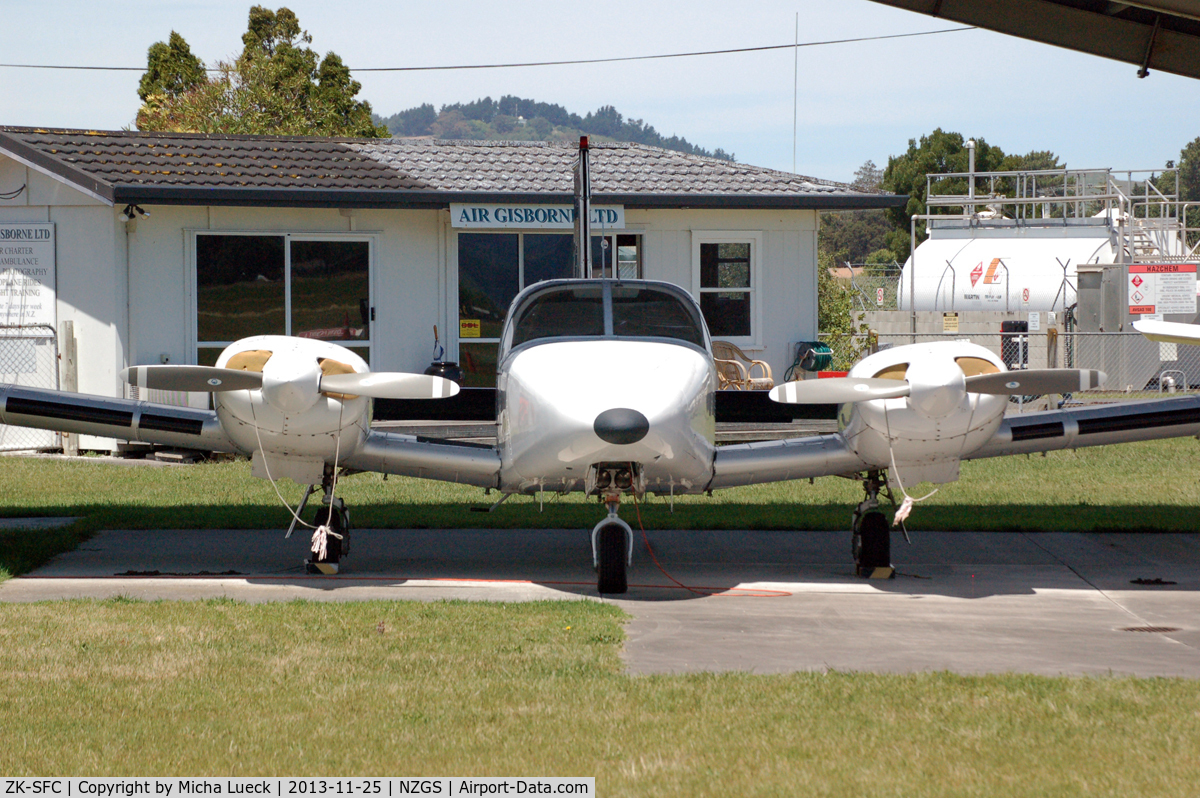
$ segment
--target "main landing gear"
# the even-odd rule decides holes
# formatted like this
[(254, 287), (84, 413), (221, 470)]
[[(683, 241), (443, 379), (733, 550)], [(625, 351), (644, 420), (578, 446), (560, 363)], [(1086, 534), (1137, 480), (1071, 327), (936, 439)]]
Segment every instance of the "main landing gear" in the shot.
[[(313, 522), (315, 528), (312, 540), (311, 558), (304, 560), (306, 573), (318, 575), (333, 575), (338, 573), (340, 559), (349, 554), (350, 521), (349, 512), (342, 499), (333, 496), (334, 471), (332, 466), (326, 465), (322, 481), (323, 496), (321, 506), (317, 509)], [(315, 486), (310, 485), (303, 498), (296, 514), (302, 515)], [(290, 536), (296, 525), (294, 520), (286, 535)]]
[(885, 484), (879, 471), (870, 471), (862, 483), (867, 497), (855, 509), (852, 516), (852, 551), (856, 566), (856, 576), (876, 579), (890, 579), (895, 577), (895, 570), (890, 561), (890, 529), (885, 514), (879, 510), (878, 494)]

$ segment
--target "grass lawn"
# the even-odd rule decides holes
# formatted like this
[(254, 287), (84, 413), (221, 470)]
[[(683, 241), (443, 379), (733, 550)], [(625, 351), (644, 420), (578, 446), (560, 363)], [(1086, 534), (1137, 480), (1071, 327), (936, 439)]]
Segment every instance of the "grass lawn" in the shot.
[[(1189, 438), (964, 462), (960, 482), (942, 486), (937, 494), (916, 507), (909, 524), (911, 530), (1195, 531), (1195, 509), (1200, 503), (1200, 444)], [(0, 580), (27, 571), (61, 551), (69, 550), (94, 530), (106, 528), (285, 528), (290, 518), (267, 482), (249, 477), (249, 463), (240, 461), (163, 468), (44, 458), (0, 457), (0, 517), (38, 515), (82, 516), (84, 520), (60, 532), (0, 531)], [(357, 527), (417, 528), (590, 528), (603, 514), (602, 508), (576, 494), (560, 497), (548, 493), (541, 508), (537, 497), (514, 497), (492, 513), (475, 513), (469, 508), (489, 505), (499, 494), (486, 495), (478, 488), (362, 473), (339, 481), (339, 491), (350, 507)], [(847, 528), (850, 511), (863, 494), (857, 482), (830, 477), (822, 479), (731, 489), (708, 496), (678, 497), (672, 514), (666, 498), (650, 498), (641, 510), (646, 528), (827, 530)], [(293, 504), (299, 501), (301, 489), (286, 480), (279, 488)], [(913, 487), (913, 495), (923, 495), (931, 486)]]
[(147, 603), (115, 600), (0, 605), (0, 738), (0, 771), (6, 775), (553, 775), (596, 776), (598, 793), (607, 796), (849, 795), (858, 796), (1194, 796), (1200, 776), (1200, 684), (1187, 680), (821, 673), (764, 676), (741, 674), (635, 677), (621, 673), (622, 611), (594, 600), (516, 604), (402, 602), (245, 604), (228, 601)]
[[(595, 775), (602, 796), (811, 795), (1192, 796), (1200, 779), (1200, 683), (1181, 679), (849, 674), (630, 676), (621, 671), (622, 611), (592, 600), (517, 604), (399, 602), (246, 604), (229, 601), (145, 603), (120, 600), (0, 604), (0, 771), (7, 775)], [(1193, 530), (1200, 489), (1197, 442), (1187, 439), (964, 463), (963, 478), (916, 508), (912, 529)], [(84, 519), (66, 531), (0, 532), (0, 569), (18, 574), (102, 528), (284, 526), (288, 518), (267, 483), (249, 478), (246, 462), (166, 468), (125, 467), (96, 462), (0, 457), (0, 516), (79, 515)], [(339, 483), (360, 527), (590, 527), (602, 510), (578, 498), (512, 499), (491, 515), (468, 511), (489, 501), (480, 490), (367, 474)], [(673, 515), (663, 500), (651, 499), (642, 516), (650, 527), (842, 529), (861, 490), (851, 482), (830, 478), (681, 498)], [(300, 490), (284, 482), (285, 496), (297, 500)]]

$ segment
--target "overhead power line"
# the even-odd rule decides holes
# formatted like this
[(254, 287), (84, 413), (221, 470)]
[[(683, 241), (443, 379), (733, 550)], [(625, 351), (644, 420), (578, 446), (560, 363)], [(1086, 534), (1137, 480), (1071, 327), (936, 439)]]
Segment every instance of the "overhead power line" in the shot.
[[(678, 53), (587, 59), (506, 63), (392, 67), (373, 67), (351, 68), (351, 72), (402, 72), (468, 70), (580, 65), (680, 58), (758, 52), (876, 41), (976, 30), (974, 26), (911, 33), (751, 47)], [(145, 72), (147, 67), (135, 67), (23, 64), (0, 64), (0, 68), (99, 71), (122, 71)], [(205, 71), (214, 72), (219, 70), (210, 68)]]

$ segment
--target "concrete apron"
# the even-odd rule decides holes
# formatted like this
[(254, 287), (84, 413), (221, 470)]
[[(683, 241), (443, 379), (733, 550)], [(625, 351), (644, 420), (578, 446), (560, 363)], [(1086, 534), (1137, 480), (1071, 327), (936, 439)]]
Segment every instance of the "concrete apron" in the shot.
[(463, 599), (507, 601), (574, 599), (613, 601), (631, 614), (624, 653), (630, 673), (740, 670), (764, 673), (802, 670), (1003, 672), (1200, 677), (1200, 534), (914, 533), (912, 547), (894, 535), (895, 580), (871, 581), (854, 578), (847, 532), (653, 531), (647, 536), (658, 560), (675, 582), (656, 566), (642, 540), (637, 540), (627, 595), (598, 597), (586, 530), (354, 530), (349, 554), (336, 577), (310, 577), (302, 571), (309, 537), (300, 530), (288, 541), (278, 530), (172, 530), (104, 532), (32, 574), (0, 584), (0, 601), (19, 602), (67, 598), (124, 596), (147, 599), (194, 599), (225, 597), (254, 602), (286, 600)]

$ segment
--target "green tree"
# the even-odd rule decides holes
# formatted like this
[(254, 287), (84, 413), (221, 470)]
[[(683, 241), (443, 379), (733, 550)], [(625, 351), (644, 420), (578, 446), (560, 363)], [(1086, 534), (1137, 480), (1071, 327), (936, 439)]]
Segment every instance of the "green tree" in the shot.
[(883, 170), (879, 169), (873, 161), (869, 159), (855, 172), (855, 177), (850, 186), (856, 191), (871, 193), (876, 193), (881, 189), (883, 180)]
[[(910, 138), (907, 151), (903, 155), (890, 157), (883, 174), (882, 186), (889, 191), (910, 196), (904, 208), (889, 209), (887, 214), (895, 227), (888, 237), (888, 246), (902, 262), (910, 253), (910, 225), (913, 215), (926, 214), (926, 175), (969, 171), (969, 157), (965, 138), (959, 133), (943, 131), (939, 128), (918, 141)], [(1005, 157), (1002, 151), (977, 137), (976, 142), (976, 172), (997, 170)], [(966, 178), (947, 178), (934, 181), (934, 189), (940, 193), (966, 193), (967, 182)], [(917, 242), (925, 238), (925, 223), (917, 221)]]
[[(1179, 197), (1181, 201), (1189, 203), (1200, 204), (1200, 136), (1182, 148), (1178, 168)], [(1187, 228), (1200, 228), (1200, 207), (1192, 207), (1187, 211), (1186, 224)], [(1198, 233), (1191, 233), (1188, 238), (1189, 245), (1195, 245)]]
[[(361, 88), (339, 56), (331, 52), (322, 59), (309, 47), (311, 36), (302, 30), (295, 14), (285, 7), (274, 12), (259, 5), (250, 8), (247, 32), (242, 36), (243, 52), (234, 60), (217, 62), (216, 74), (177, 92), (148, 91), (135, 121), (139, 130), (220, 133), (374, 137), (388, 137), (388, 129), (373, 122), (369, 103), (355, 99)], [(179, 37), (177, 50), (188, 52), (186, 43)]]
[[(869, 210), (822, 212), (820, 216), (818, 243), (818, 257), (827, 259), (839, 253), (842, 261), (857, 264), (868, 262), (875, 264), (890, 264), (896, 257), (888, 247), (888, 237), (893, 229), (885, 210)], [(857, 191), (873, 193), (880, 191), (883, 172), (869, 159), (856, 172), (851, 187)]]
[(206, 82), (207, 76), (203, 63), (192, 53), (189, 46), (180, 34), (172, 30), (168, 43), (157, 42), (148, 49), (148, 66), (139, 83), (138, 94), (143, 103), (152, 95), (176, 97)]
[(822, 341), (831, 347), (833, 355), (833, 369), (846, 370), (861, 358), (866, 344), (867, 325), (863, 321), (864, 315), (855, 308), (853, 291), (832, 274), (832, 270), (842, 264), (841, 251), (818, 258), (818, 328)]
[[(909, 139), (907, 152), (890, 158), (882, 176), (882, 187), (899, 194), (907, 194), (909, 199), (905, 207), (891, 209), (887, 212), (895, 228), (888, 235), (888, 246), (901, 262), (908, 258), (911, 245), (911, 217), (927, 213), (926, 199), (927, 175), (968, 172), (970, 155), (963, 135), (938, 129), (918, 140)], [(1064, 169), (1056, 155), (1049, 151), (1032, 151), (1024, 155), (1006, 155), (999, 147), (991, 146), (981, 138), (976, 138), (976, 172)], [(933, 179), (931, 189), (939, 194), (968, 194), (968, 180), (964, 177)], [(999, 180), (992, 187), (977, 186), (977, 194), (982, 187), (984, 197), (989, 189), (1010, 197), (1015, 187), (1005, 180)], [(926, 224), (919, 220), (916, 229), (918, 243), (926, 237)], [(1047, 178), (1046, 187), (1052, 186), (1054, 178)]]

